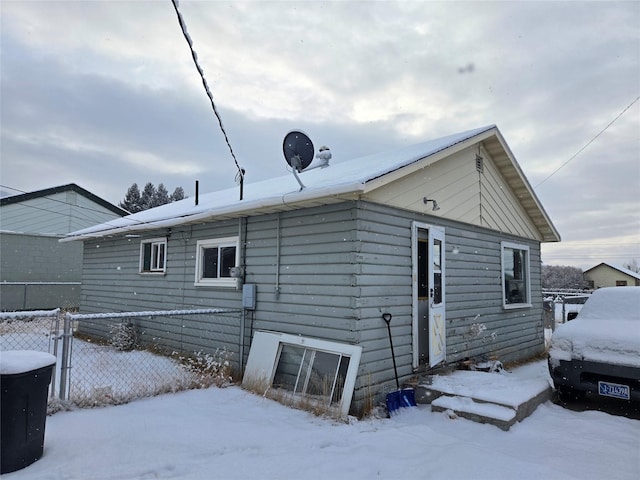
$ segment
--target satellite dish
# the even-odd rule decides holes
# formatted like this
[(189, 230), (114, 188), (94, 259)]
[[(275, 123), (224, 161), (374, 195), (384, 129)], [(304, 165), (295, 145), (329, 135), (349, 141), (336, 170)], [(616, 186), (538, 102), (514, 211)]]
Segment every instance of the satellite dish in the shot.
[(286, 161), (294, 170), (294, 172), (301, 172), (311, 164), (314, 156), (314, 147), (312, 142), (307, 135), (298, 131), (292, 131), (285, 136), (283, 144), (283, 150)]

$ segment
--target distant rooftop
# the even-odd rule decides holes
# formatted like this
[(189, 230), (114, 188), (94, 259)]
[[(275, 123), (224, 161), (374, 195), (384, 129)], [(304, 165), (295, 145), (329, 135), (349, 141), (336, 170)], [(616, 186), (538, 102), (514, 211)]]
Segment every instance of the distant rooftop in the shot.
[(608, 262), (602, 262), (597, 265), (586, 270), (585, 271), (584, 273), (588, 272), (602, 265), (605, 265), (620, 272), (630, 276), (639, 280), (640, 280), (640, 273), (637, 273), (629, 269), (616, 265), (612, 264)]
[(130, 214), (126, 210), (114, 205), (92, 193), (74, 183), (48, 188), (36, 191), (17, 194), (9, 194), (0, 198), (0, 206), (15, 204), (23, 202), (28, 200), (45, 197), (64, 192), (71, 191), (75, 192), (87, 198), (118, 215), (122, 216)]

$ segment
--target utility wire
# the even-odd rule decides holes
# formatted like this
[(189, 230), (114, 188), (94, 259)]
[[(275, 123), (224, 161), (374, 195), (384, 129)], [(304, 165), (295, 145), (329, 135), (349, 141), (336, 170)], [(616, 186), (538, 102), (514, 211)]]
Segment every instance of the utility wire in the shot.
[(187, 31), (186, 25), (178, 8), (178, 0), (171, 0), (175, 10), (183, 35), (189, 46), (193, 61), (198, 71), (202, 81), (203, 86), (208, 96), (214, 113), (217, 119), (225, 140), (238, 171), (236, 178), (243, 179), (244, 175), (244, 171), (239, 164), (234, 153), (220, 115), (215, 105), (214, 99), (209, 87), (203, 71), (198, 62), (197, 54), (194, 49), (192, 41)]
[[(130, 215), (124, 217), (120, 217), (107, 221), (101, 223), (101, 225), (106, 225), (110, 227), (118, 228), (123, 226), (112, 222), (125, 218), (129, 221), (134, 222), (132, 225), (152, 225), (156, 220), (146, 221), (135, 219), (130, 219)], [(53, 198), (50, 196), (42, 197), (42, 198), (65, 205), (78, 208), (76, 212), (94, 211), (95, 212), (104, 214), (105, 211), (85, 206), (81, 206), (61, 200)], [(43, 211), (48, 213), (57, 214), (61, 214), (61, 212), (24, 203), (16, 203), (13, 205), (19, 205), (20, 207)], [(9, 189), (23, 193), (30, 193), (11, 187), (4, 185), (0, 185), (0, 187)], [(89, 217), (84, 217), (73, 215), (69, 215), (73, 218), (80, 220), (93, 220)]]
[[(59, 203), (66, 206), (78, 207), (77, 213), (94, 212), (104, 214), (106, 210), (94, 208), (87, 206), (83, 206), (54, 198), (48, 195), (47, 196), (38, 198), (45, 198), (53, 202)], [(33, 205), (20, 202), (14, 204), (22, 207), (29, 208), (55, 214), (59, 214), (62, 212), (50, 210)], [(0, 185), (1, 188), (6, 188), (18, 192), (21, 194), (25, 194), (32, 193), (4, 185)], [(93, 220), (93, 217), (87, 216), (69, 215), (73, 218), (80, 220)], [(8, 196), (2, 198), (9, 198), (13, 195)]]
[(539, 187), (541, 185), (563, 168), (583, 151), (611, 126), (629, 109), (640, 99), (640, 96), (638, 96), (626, 107), (605, 127), (596, 135), (579, 150), (566, 161), (559, 167), (548, 176), (536, 185), (535, 188)]

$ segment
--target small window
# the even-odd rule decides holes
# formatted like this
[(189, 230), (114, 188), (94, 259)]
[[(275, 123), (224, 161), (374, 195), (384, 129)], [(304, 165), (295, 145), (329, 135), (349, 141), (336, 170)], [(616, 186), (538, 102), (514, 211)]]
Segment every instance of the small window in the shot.
[(141, 242), (140, 255), (140, 262), (139, 269), (140, 273), (165, 273), (166, 269), (166, 252), (167, 242), (166, 238), (157, 238), (155, 239), (145, 240)]
[(200, 285), (225, 286), (237, 286), (237, 279), (232, 277), (230, 270), (238, 264), (238, 237), (228, 237), (226, 238), (197, 241), (196, 273), (195, 284)]
[(627, 281), (625, 280), (616, 280), (616, 286), (627, 286)]
[(502, 254), (503, 301), (506, 308), (530, 306), (529, 246), (503, 242), (501, 246)]

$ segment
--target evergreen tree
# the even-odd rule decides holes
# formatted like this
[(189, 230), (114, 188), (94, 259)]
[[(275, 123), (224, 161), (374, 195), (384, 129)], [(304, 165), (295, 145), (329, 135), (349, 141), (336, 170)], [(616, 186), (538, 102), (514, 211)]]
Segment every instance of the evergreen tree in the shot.
[(155, 187), (152, 182), (148, 182), (145, 186), (142, 192), (141, 197), (141, 210), (146, 210), (150, 208), (153, 208), (154, 204), (154, 199), (156, 191)]
[(139, 189), (137, 183), (133, 183), (129, 188), (127, 192), (123, 201), (119, 203), (120, 208), (122, 208), (127, 211), (131, 213), (136, 213), (142, 210), (141, 205), (141, 197)]
[(178, 201), (183, 199), (186, 198), (182, 187), (177, 187), (171, 196), (170, 201)]
[(167, 190), (163, 183), (160, 183), (157, 188), (154, 195), (153, 200), (153, 207), (163, 205), (171, 202), (171, 199)]
[(131, 213), (135, 213), (186, 198), (182, 187), (178, 187), (174, 190), (173, 194), (169, 195), (168, 191), (162, 182), (156, 187), (149, 181), (145, 186), (141, 194), (137, 183), (133, 183), (129, 188), (123, 201), (119, 203), (119, 206)]

